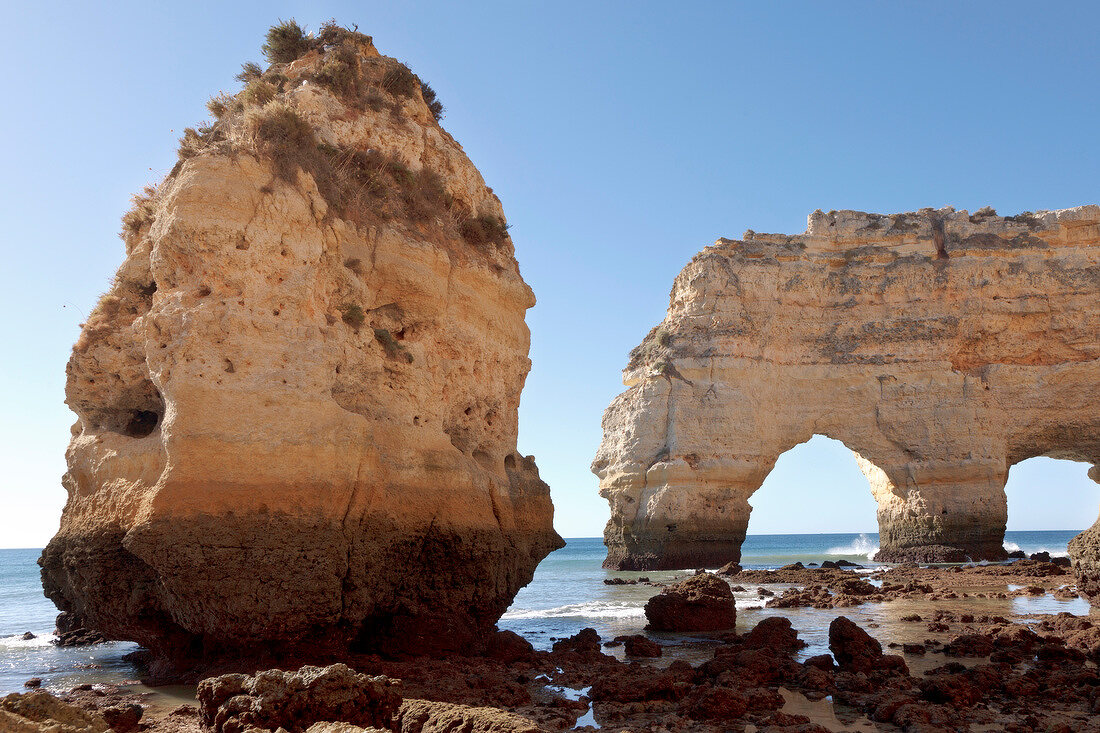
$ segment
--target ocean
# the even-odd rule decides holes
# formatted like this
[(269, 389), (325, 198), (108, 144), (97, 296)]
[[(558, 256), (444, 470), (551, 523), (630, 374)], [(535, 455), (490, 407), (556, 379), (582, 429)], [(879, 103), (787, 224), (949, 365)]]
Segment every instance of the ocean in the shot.
[[(524, 635), (536, 648), (549, 649), (554, 639), (571, 635), (585, 627), (593, 627), (605, 638), (640, 632), (645, 624), (643, 605), (659, 589), (650, 585), (606, 585), (603, 579), (647, 577), (656, 583), (684, 575), (684, 571), (630, 572), (606, 571), (601, 566), (606, 552), (601, 538), (569, 538), (565, 547), (548, 556), (539, 566), (531, 583), (521, 590), (498, 626)], [(0, 549), (0, 694), (23, 690), (23, 682), (32, 677), (43, 678), (43, 688), (60, 691), (85, 683), (133, 683), (137, 671), (123, 657), (137, 648), (134, 643), (120, 642), (73, 648), (57, 648), (50, 643), (57, 609), (42, 593), (37, 560), (40, 549)], [(774, 568), (798, 561), (805, 563), (844, 559), (870, 568), (876, 566), (870, 559), (878, 548), (878, 533), (846, 534), (750, 535), (743, 545), (742, 565), (747, 568)], [(1006, 532), (1005, 549), (1065, 555), (1067, 543), (1078, 531)], [(788, 615), (810, 645), (804, 653), (819, 653), (825, 649), (825, 632), (833, 614), (807, 609), (767, 610), (768, 614)], [(1047, 599), (1015, 598), (1000, 603), (1013, 604), (1016, 611), (1088, 613), (1086, 602)], [(764, 601), (753, 586), (736, 593), (739, 631), (749, 628), (762, 618)], [(698, 636), (696, 652), (683, 636), (651, 634), (659, 643), (677, 643), (677, 654), (662, 658), (665, 665), (676, 657), (700, 662), (714, 645), (713, 640)], [(898, 603), (876, 607), (869, 604), (844, 612), (858, 622), (883, 621), (884, 606), (892, 606), (889, 617), (904, 610)], [(21, 639), (29, 630), (36, 638)]]

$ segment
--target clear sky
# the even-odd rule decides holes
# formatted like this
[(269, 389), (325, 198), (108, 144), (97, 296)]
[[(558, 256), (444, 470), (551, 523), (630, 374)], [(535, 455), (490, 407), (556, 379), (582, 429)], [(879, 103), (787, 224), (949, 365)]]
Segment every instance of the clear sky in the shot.
[[(331, 17), (371, 34), (382, 52), (404, 60), (436, 89), (448, 110), (443, 125), (458, 139), (505, 204), (523, 273), (540, 300), (529, 314), (534, 367), (522, 399), (520, 449), (534, 455), (553, 492), (559, 531), (566, 536), (598, 536), (608, 513), (587, 467), (600, 440), (600, 413), (618, 391), (627, 353), (663, 315), (672, 279), (695, 252), (720, 236), (738, 237), (743, 231), (802, 232), (813, 209), (849, 208), (887, 213), (948, 204), (972, 210), (990, 204), (1003, 214), (1100, 202), (1100, 153), (1097, 149), (1100, 5), (1092, 2), (1034, 3), (613, 2), (143, 2), (2, 3), (9, 30), (0, 50), (5, 113), (0, 116), (0, 345), (0, 546), (41, 546), (56, 529), (64, 494), (59, 482), (73, 414), (63, 405), (64, 365), (80, 324), (122, 259), (119, 220), (132, 193), (168, 172), (182, 128), (203, 120), (209, 96), (238, 87), (232, 79), (243, 61), (259, 59), (263, 33), (278, 18), (293, 18), (313, 29)], [(874, 531), (874, 504), (850, 454), (838, 444), (817, 439), (786, 454), (757, 495), (750, 532)], [(1010, 474), (1010, 529), (1083, 528), (1097, 515), (1100, 487), (1085, 478), (1085, 466), (1034, 459)]]

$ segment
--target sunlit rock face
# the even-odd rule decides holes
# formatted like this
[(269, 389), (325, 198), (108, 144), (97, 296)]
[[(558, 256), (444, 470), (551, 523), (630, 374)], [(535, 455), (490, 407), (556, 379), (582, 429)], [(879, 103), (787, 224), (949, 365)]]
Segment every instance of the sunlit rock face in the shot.
[[(385, 81), (405, 67), (379, 54), (368, 37), (348, 32), (318, 43), (292, 63), (274, 65), (259, 80), (275, 90), (226, 100), (217, 123), (185, 140), (180, 164), (126, 219), (126, 259), (74, 348), (67, 370), (67, 404), (77, 413), (64, 481), (69, 494), (59, 531), (42, 555), (44, 585), (50, 598), (111, 638), (135, 640), (167, 661), (236, 653), (239, 649), (437, 651), (476, 649), (545, 555), (563, 543), (552, 528), (553, 506), (533, 460), (516, 452), (519, 396), (530, 367), (525, 311), (536, 303), (517, 266), (499, 202), (455, 140), (441, 128), (415, 80), (398, 92)], [(355, 84), (337, 90), (320, 74), (342, 62)]]
[[(633, 352), (623, 378), (628, 388), (611, 403), (603, 418), (604, 438), (592, 467), (612, 511), (605, 533), (608, 567), (637, 569), (715, 567), (739, 559), (751, 509), (748, 501), (783, 453), (818, 433), (839, 440), (853, 451), (877, 502), (882, 561), (1000, 559), (1007, 512), (1004, 487), (1010, 465), (1037, 455), (1100, 464), (1100, 207), (1091, 206), (1002, 217), (987, 208), (971, 214), (949, 208), (888, 216), (851, 211), (813, 212), (803, 236), (746, 233), (742, 241), (722, 239), (697, 254), (675, 280), (666, 317)], [(1079, 569), (1100, 568), (1100, 553), (1076, 543)]]

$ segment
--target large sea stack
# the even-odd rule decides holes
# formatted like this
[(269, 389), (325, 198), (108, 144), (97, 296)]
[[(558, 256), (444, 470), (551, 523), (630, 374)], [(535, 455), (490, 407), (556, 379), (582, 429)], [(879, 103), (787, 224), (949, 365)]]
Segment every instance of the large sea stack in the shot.
[(237, 654), (244, 649), (296, 652), (477, 650), (543, 556), (563, 544), (552, 528), (553, 506), (533, 460), (517, 453), (518, 404), (530, 363), (525, 312), (536, 300), (520, 275), (500, 202), (453, 138), (439, 126), (440, 107), (429, 87), (397, 60), (380, 55), (368, 36), (330, 25), (312, 37), (285, 23), (268, 37), (269, 69), (245, 65), (243, 92), (211, 100), (212, 123), (185, 133), (176, 166), (162, 183), (140, 195), (124, 221), (125, 261), (81, 332), (67, 367), (67, 404), (77, 413), (64, 480), (69, 495), (59, 531), (40, 559), (46, 593), (57, 605), (110, 638), (138, 641), (164, 663)]
[[(742, 240), (721, 239), (695, 256), (675, 280), (666, 317), (633, 353), (623, 379), (628, 387), (604, 413), (604, 438), (593, 466), (612, 511), (605, 533), (608, 566), (627, 569), (716, 567), (738, 561), (750, 514), (749, 498), (761, 485), (780, 455), (818, 433), (841, 441), (854, 452), (877, 503), (882, 560), (945, 562), (1002, 558), (1007, 506), (1004, 488), (1010, 466), (1037, 455), (1100, 464), (1100, 206), (1002, 216), (987, 208), (972, 213), (946, 208), (888, 216), (851, 211), (814, 212), (803, 235), (745, 233)], [(1070, 544), (1084, 587), (1100, 597), (1100, 529)]]

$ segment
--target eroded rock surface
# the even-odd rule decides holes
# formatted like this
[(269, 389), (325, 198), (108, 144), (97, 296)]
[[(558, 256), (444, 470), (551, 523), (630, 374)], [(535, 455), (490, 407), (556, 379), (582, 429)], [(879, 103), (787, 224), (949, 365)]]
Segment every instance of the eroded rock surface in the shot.
[(67, 404), (77, 413), (64, 481), (69, 494), (59, 531), (40, 559), (47, 596), (108, 638), (138, 641), (162, 660), (238, 654), (241, 648), (267, 651), (373, 649), (433, 652), (477, 648), (543, 557), (562, 543), (552, 528), (552, 504), (533, 460), (516, 452), (519, 396), (530, 367), (525, 312), (536, 300), (519, 272), (499, 201), (454, 139), (441, 128), (417, 78), (396, 60), (379, 55), (368, 36), (327, 25), (318, 38), (307, 39), (297, 59), (249, 73), (243, 93), (211, 100), (216, 121), (184, 136), (179, 162), (165, 181), (139, 198), (124, 220), (126, 259), (75, 344), (67, 370)]
[[(759, 488), (781, 454), (818, 433), (839, 440), (854, 451), (879, 506), (880, 560), (1000, 559), (1007, 512), (1004, 485), (1011, 465), (1037, 455), (1100, 464), (1100, 206), (999, 217), (989, 208), (971, 214), (949, 208), (888, 216), (850, 211), (811, 214), (805, 235), (746, 234), (742, 241), (722, 239), (696, 256), (675, 280), (666, 317), (633, 352), (623, 377), (628, 389), (614, 400), (603, 417), (604, 439), (592, 466), (613, 514), (605, 532), (609, 567), (628, 569), (715, 567), (738, 560), (750, 513), (748, 498)], [(1100, 579), (1095, 530), (1074, 544), (1079, 571)]]
[(666, 587), (647, 601), (644, 610), (648, 623), (647, 627), (656, 630), (689, 632), (733, 629), (736, 619), (735, 601), (730, 585), (717, 575), (704, 573), (681, 580)]

